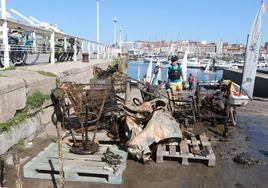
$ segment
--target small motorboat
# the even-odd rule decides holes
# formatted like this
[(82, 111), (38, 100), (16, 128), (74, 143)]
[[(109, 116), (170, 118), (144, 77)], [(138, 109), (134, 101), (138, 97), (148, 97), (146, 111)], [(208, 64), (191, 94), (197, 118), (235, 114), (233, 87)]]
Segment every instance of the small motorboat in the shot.
[(229, 85), (230, 83), (230, 89), (229, 102), (231, 105), (238, 106), (246, 106), (248, 103), (250, 99), (249, 98), (246, 93), (242, 90), (241, 89), (239, 85), (234, 82), (233, 82), (229, 80), (223, 80), (224, 84)]

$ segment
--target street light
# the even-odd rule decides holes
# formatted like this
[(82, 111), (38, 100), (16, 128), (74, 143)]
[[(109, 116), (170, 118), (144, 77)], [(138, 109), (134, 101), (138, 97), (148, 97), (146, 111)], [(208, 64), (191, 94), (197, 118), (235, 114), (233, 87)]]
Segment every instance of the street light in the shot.
[(1, 0), (1, 6), (2, 10), (1, 8), (2, 17), (1, 17), (3, 21), (2, 30), (3, 41), (4, 51), (4, 67), (8, 67), (10, 66), (9, 61), (9, 51), (8, 44), (9, 46), (8, 41), (8, 34), (7, 19), (6, 2), (6, 0)]
[(117, 29), (116, 24), (118, 20), (118, 18), (116, 17), (113, 18), (114, 26), (114, 44), (116, 45), (117, 38), (116, 40), (117, 37), (116, 35), (116, 31)]
[(97, 17), (96, 15), (97, 19), (97, 59), (99, 59), (99, 50), (100, 52), (99, 45), (100, 40), (99, 37), (99, 0), (96, 0), (96, 11)]
[(122, 46), (122, 42), (121, 37), (122, 27), (120, 27), (119, 30), (119, 35), (120, 33), (119, 38), (119, 45), (121, 51)]

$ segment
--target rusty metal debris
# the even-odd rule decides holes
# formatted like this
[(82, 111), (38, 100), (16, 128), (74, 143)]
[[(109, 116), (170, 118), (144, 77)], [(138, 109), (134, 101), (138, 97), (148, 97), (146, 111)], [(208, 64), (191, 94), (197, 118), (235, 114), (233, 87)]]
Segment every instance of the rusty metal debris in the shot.
[(108, 146), (105, 152), (106, 153), (103, 153), (102, 161), (106, 162), (110, 167), (110, 168), (114, 169), (113, 170), (115, 174), (119, 168), (121, 163), (122, 163), (121, 161), (123, 157), (118, 154), (113, 153), (110, 149)]
[(265, 162), (261, 160), (257, 160), (248, 153), (243, 152), (241, 153), (235, 157), (233, 158), (234, 162), (235, 162), (242, 165), (247, 166), (258, 165), (256, 164), (260, 165), (264, 165), (265, 163)]
[[(106, 98), (107, 92), (107, 88), (88, 88), (82, 85), (76, 85), (72, 83), (65, 82), (60, 88), (65, 92), (65, 97), (63, 105), (65, 111), (64, 113), (66, 116), (66, 120), (69, 121), (69, 126), (73, 139), (74, 143), (70, 151), (74, 153), (83, 154), (88, 154), (96, 152), (98, 148), (95, 142), (95, 135), (98, 127), (99, 121), (103, 108)], [(82, 137), (81, 143), (78, 142), (73, 133), (78, 129), (76, 127), (72, 127), (72, 122), (71, 124), (72, 119), (76, 119), (76, 123), (77, 123), (81, 132), (80, 133)], [(95, 125), (95, 129), (92, 141), (89, 140), (88, 133), (88, 128)], [(75, 111), (72, 114), (71, 110)]]
[(98, 67), (93, 67), (93, 71), (94, 75), (98, 76), (96, 77), (100, 79), (105, 79), (111, 76), (118, 71), (118, 64), (113, 65), (115, 66), (110, 66), (110, 64), (106, 70), (104, 70)]
[[(169, 113), (165, 111), (160, 109), (160, 110), (155, 111), (152, 117), (147, 124), (146, 127), (138, 132), (136, 130), (135, 134), (136, 136), (131, 137), (131, 139), (127, 142), (128, 150), (129, 152), (133, 154), (138, 158), (142, 158), (145, 160), (149, 157), (151, 156), (152, 152), (149, 147), (154, 143), (158, 143), (160, 141), (170, 138), (174, 138), (178, 139), (182, 138), (182, 134), (180, 128), (179, 123), (177, 123), (175, 119)], [(135, 128), (130, 125), (129, 127)]]
[[(85, 85), (68, 82), (64, 82), (57, 90), (53, 91), (53, 95), (52, 100), (57, 101), (55, 108), (56, 120), (61, 122), (63, 128), (69, 131), (73, 138), (73, 145), (71, 152), (82, 154), (88, 154), (93, 153), (98, 150), (98, 145), (95, 139), (98, 129), (104, 129), (109, 132), (109, 136), (120, 141), (120, 143), (126, 147), (127, 151), (139, 159), (146, 161), (152, 157), (156, 147), (160, 145), (174, 145), (181, 145), (183, 140), (186, 140), (185, 146), (189, 144), (193, 148), (189, 152), (195, 156), (204, 157), (211, 161), (212, 167), (215, 163), (215, 157), (204, 130), (206, 121), (212, 124), (223, 124), (224, 128), (224, 137), (228, 132), (228, 124), (232, 124), (235, 114), (235, 108), (228, 103), (228, 86), (224, 85), (213, 85), (213, 86), (197, 83), (196, 93), (185, 91), (175, 92), (155, 87), (137, 82), (136, 86), (130, 86), (131, 78), (122, 73), (117, 72), (117, 66), (110, 66), (106, 71), (95, 67), (94, 71), (97, 75), (98, 79), (91, 80), (89, 84)], [(114, 160), (107, 151), (103, 160), (109, 162)], [(93, 137), (89, 140), (88, 135), (88, 131), (94, 131)], [(200, 146), (201, 140), (204, 146), (209, 147), (209, 149)], [(81, 136), (82, 140), (78, 141), (77, 136)], [(195, 138), (200, 138), (200, 141), (195, 141)]]
[[(77, 154), (92, 154), (98, 150), (98, 145), (95, 139), (97, 131), (100, 128), (109, 129), (116, 139), (118, 136), (118, 129), (116, 123), (117, 120), (116, 113), (118, 113), (118, 107), (117, 105), (118, 99), (117, 95), (126, 91), (126, 77), (116, 72), (117, 68), (115, 65), (114, 67), (110, 67), (105, 71), (102, 72), (98, 69), (99, 76), (104, 79), (97, 79), (91, 80), (90, 84), (78, 84), (71, 82), (64, 82), (56, 89), (52, 91), (51, 99), (54, 105), (54, 114), (52, 120), (55, 125), (59, 122), (61, 122), (63, 128), (71, 134), (73, 142), (72, 147), (70, 151)], [(89, 140), (88, 131), (94, 131), (93, 137)], [(81, 137), (81, 140), (77, 139)]]

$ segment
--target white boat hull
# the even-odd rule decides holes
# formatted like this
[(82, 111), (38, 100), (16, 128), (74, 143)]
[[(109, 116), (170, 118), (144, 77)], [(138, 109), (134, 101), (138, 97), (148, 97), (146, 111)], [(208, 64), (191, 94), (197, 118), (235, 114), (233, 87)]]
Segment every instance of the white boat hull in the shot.
[(246, 106), (248, 104), (249, 100), (249, 98), (247, 96), (243, 95), (239, 96), (231, 95), (229, 97), (229, 102), (231, 105), (240, 106)]
[(234, 90), (231, 90), (231, 93), (229, 97), (229, 102), (231, 105), (240, 106), (246, 106), (248, 103), (250, 99), (249, 98), (244, 92), (240, 92), (240, 86), (237, 84), (233, 82), (232, 83), (234, 87)]

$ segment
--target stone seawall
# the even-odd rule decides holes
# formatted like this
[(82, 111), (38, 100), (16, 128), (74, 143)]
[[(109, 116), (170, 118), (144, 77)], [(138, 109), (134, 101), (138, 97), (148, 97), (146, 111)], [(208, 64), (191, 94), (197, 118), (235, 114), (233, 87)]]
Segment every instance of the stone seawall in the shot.
[[(20, 123), (16, 125), (14, 125), (8, 130), (0, 133), (0, 155), (1, 155), (8, 151), (10, 147), (11, 147), (19, 142), (19, 140), (26, 139), (26, 140), (30, 140), (34, 138), (43, 131), (43, 129), (51, 123), (51, 116), (53, 112), (53, 107), (50, 107), (43, 110), (37, 109), (38, 112), (32, 116), (26, 119)], [(52, 102), (48, 101), (42, 106), (46, 106), (50, 104)]]

